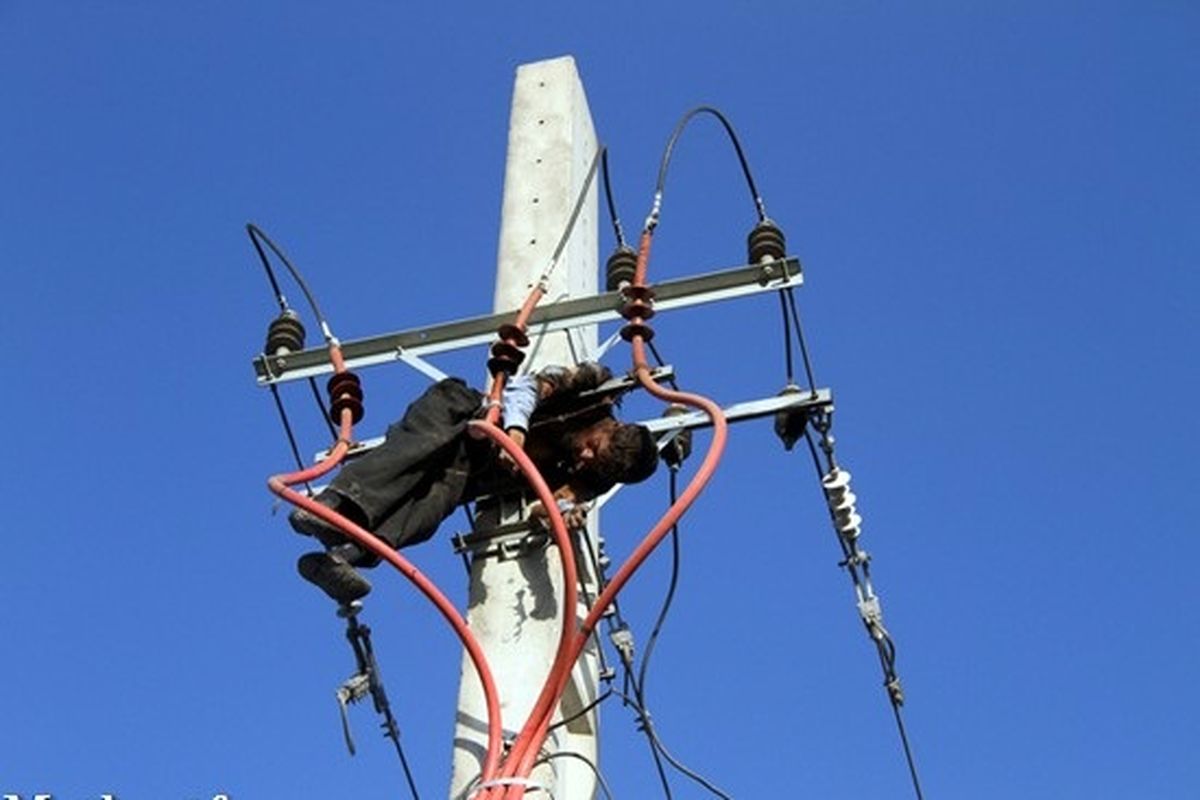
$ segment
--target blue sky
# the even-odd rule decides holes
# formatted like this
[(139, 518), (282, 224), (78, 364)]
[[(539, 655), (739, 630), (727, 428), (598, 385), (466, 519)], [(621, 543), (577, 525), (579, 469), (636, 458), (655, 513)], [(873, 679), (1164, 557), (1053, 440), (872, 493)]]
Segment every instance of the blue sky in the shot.
[[(350, 339), (490, 309), (510, 92), (517, 64), (569, 53), (577, 59), (601, 138), (609, 145), (618, 202), (628, 230), (648, 211), (661, 149), (679, 115), (701, 101), (721, 107), (738, 127), (764, 198), (807, 272), (799, 298), (820, 384), (834, 389), (839, 453), (854, 475), (876, 579), (907, 691), (906, 716), (928, 798), (1104, 798), (1188, 796), (1199, 790), (1194, 583), (1198, 505), (1195, 408), (1200, 190), (1200, 12), (1187, 2), (928, 4), (904, 11), (873, 3), (633, 5), (409, 8), (385, 2), (38, 3), (4, 0), (0, 15), (0, 262), (7, 441), (0, 616), (0, 792), (153, 799), (405, 796), (397, 764), (366, 709), (358, 709), (359, 756), (345, 755), (331, 693), (353, 666), (329, 604), (293, 573), (304, 547), (276, 514), (264, 478), (291, 462), (269, 395), (254, 385), (250, 364), (275, 308), (242, 226), (253, 219), (284, 246), (312, 283), (337, 333)], [(681, 590), (652, 666), (648, 701), (674, 754), (738, 797), (911, 797), (896, 733), (806, 457), (786, 453), (762, 422), (737, 428), (714, 486), (685, 520)], [(378, 575), (369, 622), (423, 795), (443, 795), (460, 655), (442, 621), (400, 578)], [(736, 165), (716, 125), (699, 123), (686, 132), (674, 159), (650, 277), (660, 279), (740, 264), (753, 215)], [(685, 385), (730, 402), (776, 393), (784, 381), (777, 302), (764, 297), (662, 317), (657, 342)], [(661, 796), (629, 712), (612, 703), (603, 713), (602, 769), (619, 798)], [(663, 477), (625, 493), (604, 515), (613, 555), (623, 556), (666, 503)], [(423, 381), (399, 368), (367, 370), (367, 435), (377, 435)], [(668, 579), (664, 550), (622, 598), (643, 644)], [(408, 554), (461, 602), (466, 586), (445, 534)], [(308, 453), (326, 444), (323, 430), (298, 392), (289, 396)], [(447, 370), (480, 375), (482, 351), (441, 361)], [(677, 777), (676, 798), (705, 796)]]

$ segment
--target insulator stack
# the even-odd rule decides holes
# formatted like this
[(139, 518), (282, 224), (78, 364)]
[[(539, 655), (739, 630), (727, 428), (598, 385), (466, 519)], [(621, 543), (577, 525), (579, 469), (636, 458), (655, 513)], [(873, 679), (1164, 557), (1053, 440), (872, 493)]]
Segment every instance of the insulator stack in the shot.
[(748, 249), (750, 264), (759, 264), (766, 261), (784, 260), (786, 251), (785, 242), (785, 237), (781, 229), (767, 218), (758, 223), (748, 236)]
[(627, 246), (621, 246), (609, 257), (606, 263), (606, 287), (608, 291), (615, 291), (633, 282), (635, 276), (637, 264), (637, 254), (633, 249)]
[(843, 538), (852, 541), (858, 538), (861, 531), (862, 519), (856, 510), (856, 496), (850, 489), (850, 475), (849, 471), (836, 467), (822, 478), (822, 484), (830, 510), (832, 511), (836, 529)]
[(305, 329), (294, 309), (286, 308), (269, 325), (264, 352), (271, 356), (282, 355), (303, 350), (305, 341)]
[(648, 342), (655, 336), (652, 328), (644, 323), (655, 315), (653, 304), (655, 295), (654, 290), (646, 286), (626, 286), (622, 291), (626, 301), (620, 310), (621, 316), (630, 322), (621, 329), (620, 335), (625, 341), (630, 342), (636, 336), (640, 336), (644, 341)]
[(512, 324), (504, 324), (498, 330), (499, 341), (493, 344), (490, 351), (491, 355), (487, 363), (490, 373), (494, 376), (500, 373), (510, 376), (515, 374), (526, 355), (520, 348), (528, 346), (529, 342), (528, 337), (522, 329)]
[[(807, 421), (807, 414), (805, 410), (800, 408), (787, 408), (776, 412), (774, 419), (774, 429), (776, 434), (781, 440), (786, 450), (791, 451), (798, 440), (803, 436)], [(788, 383), (781, 391), (778, 396), (782, 397), (797, 394), (802, 391), (800, 387), (793, 383)]]
[(364, 416), (363, 393), (360, 380), (357, 375), (349, 371), (334, 374), (327, 383), (327, 389), (330, 399), (330, 418), (336, 424), (340, 423), (342, 410), (350, 409), (353, 423), (357, 424)]
[[(692, 430), (684, 428), (680, 430), (662, 450), (661, 455), (664, 462), (673, 469), (677, 469), (692, 452)], [(684, 405), (677, 403), (672, 403), (664, 410), (663, 417), (672, 417), (688, 413), (691, 409)]]

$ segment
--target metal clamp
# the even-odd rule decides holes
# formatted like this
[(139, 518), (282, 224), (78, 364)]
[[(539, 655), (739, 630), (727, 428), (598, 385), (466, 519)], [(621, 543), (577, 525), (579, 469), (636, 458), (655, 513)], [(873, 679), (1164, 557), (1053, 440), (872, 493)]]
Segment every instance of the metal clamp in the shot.
[(549, 532), (529, 519), (518, 522), (507, 524), (466, 534), (456, 534), (452, 539), (455, 554), (471, 553), (475, 557), (489, 557), (494, 556), (503, 561), (518, 558), (544, 547), (550, 539)]

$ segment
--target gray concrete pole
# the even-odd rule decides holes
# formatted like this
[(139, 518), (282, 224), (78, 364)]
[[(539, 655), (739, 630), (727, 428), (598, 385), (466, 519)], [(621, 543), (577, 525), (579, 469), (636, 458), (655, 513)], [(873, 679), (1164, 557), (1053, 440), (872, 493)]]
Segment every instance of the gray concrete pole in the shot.
[[(563, 57), (518, 67), (511, 109), (494, 306), (497, 313), (517, 309), (547, 267), (583, 186), (598, 144), (582, 85), (573, 58)], [(556, 547), (541, 545), (511, 553), (476, 552), (472, 563), (468, 623), (488, 657), (499, 690), (504, 729), (510, 735), (522, 726), (544, 682), (556, 650), (561, 628), (561, 554)], [(455, 735), (451, 799), (466, 798), (480, 773), (486, 742), (486, 709), (473, 665), (464, 654)], [(596, 293), (598, 268), (597, 223), (597, 180), (593, 181), (568, 243), (552, 275), (544, 303)], [(533, 371), (550, 364), (571, 364), (596, 348), (595, 324), (572, 330), (547, 333), (533, 328), (525, 367)], [(553, 759), (536, 770), (531, 779), (552, 788), (556, 800), (592, 800), (597, 783), (588, 765), (574, 758)], [(594, 711), (551, 733), (546, 752), (575, 752), (596, 763), (596, 715)], [(598, 666), (596, 649), (590, 646), (578, 663), (557, 716), (569, 717), (596, 697)], [(482, 526), (515, 522), (520, 514), (520, 498), (512, 498), (490, 511), (480, 508)], [(578, 564), (587, 595), (596, 596), (596, 582), (585, 559)], [(594, 539), (597, 520), (591, 519), (588, 526)]]

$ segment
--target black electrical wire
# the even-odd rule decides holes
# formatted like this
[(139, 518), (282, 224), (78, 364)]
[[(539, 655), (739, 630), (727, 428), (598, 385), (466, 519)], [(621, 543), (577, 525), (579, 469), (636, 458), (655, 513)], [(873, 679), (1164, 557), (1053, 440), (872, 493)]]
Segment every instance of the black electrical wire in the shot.
[[(289, 419), (276, 386), (277, 385), (271, 384), (270, 389), (291, 449), (299, 470), (304, 470), (304, 463)], [(310, 485), (306, 481), (305, 486), (308, 495), (311, 497), (313, 493)]]
[[(255, 223), (247, 223), (246, 230), (264, 268), (281, 311), (287, 311), (289, 307), (262, 244), (265, 243), (286, 267), (305, 295), (323, 332), (328, 335), (329, 328), (306, 282), (282, 250)], [(326, 425), (332, 438), (337, 439), (337, 433), (314, 379), (310, 377), (308, 382)], [(297, 460), (303, 465), (298, 455)], [(271, 391), (275, 391), (274, 384)]]
[[(646, 682), (649, 664), (658, 639), (673, 602), (677, 587), (680, 571), (680, 549), (678, 525), (674, 525), (671, 532), (672, 542), (672, 567), (668, 590), (652, 631), (648, 639), (640, 667), (638, 677), (634, 685), (638, 702), (637, 706), (644, 727), (655, 750), (677, 770), (719, 797), (728, 798), (726, 794), (705, 778), (687, 767), (672, 756), (666, 748), (653, 725), (646, 704)], [(677, 498), (677, 467), (672, 467), (669, 474), (669, 505), (673, 506)]]
[[(662, 606), (646, 645), (639, 670), (637, 682), (640, 695), (645, 697), (647, 673), (653, 652), (667, 616), (671, 608), (678, 584), (680, 569), (680, 552), (678, 524), (671, 528), (672, 560), (671, 574), (668, 589)], [(672, 466), (669, 470), (669, 483), (670, 505), (674, 506), (677, 496), (677, 479), (678, 467)]]
[(606, 690), (594, 700), (570, 716), (562, 719), (547, 727), (547, 732), (553, 731), (558, 728), (566, 726), (589, 713), (614, 694), (614, 690), (610, 688)]
[(535, 764), (546, 763), (557, 758), (574, 758), (582, 761), (590, 767), (596, 777), (601, 788), (608, 800), (613, 800), (614, 797), (606, 781), (595, 763), (580, 753), (572, 751), (563, 751), (555, 753), (548, 754), (538, 759)]
[[(588, 553), (593, 575), (595, 575), (597, 584), (603, 588), (604, 578), (600, 571), (598, 558), (593, 548), (591, 539), (586, 528), (581, 528), (578, 532), (578, 537), (584, 551)], [(607, 673), (608, 665), (598, 630), (593, 628), (591, 635), (595, 642), (601, 671)], [(587, 608), (592, 607), (594, 600), (585, 582), (581, 580), (578, 584)], [(570, 719), (578, 718), (578, 714)], [(594, 703), (587, 708), (594, 707)]]
[(286, 311), (288, 308), (288, 304), (269, 262), (268, 258), (260, 243), (252, 231), (259, 230), (248, 223), (247, 228), (251, 240), (259, 256), (281, 311)]
[(797, 309), (794, 293), (792, 287), (788, 286), (783, 291), (787, 296), (793, 320), (810, 389), (815, 392), (816, 386), (806, 339)]
[[(632, 686), (634, 694), (633, 699), (622, 693), (622, 697), (627, 705), (632, 705), (637, 714), (640, 729), (645, 733), (666, 799), (672, 800), (673, 796), (660, 753), (656, 734), (649, 716), (639, 684), (633, 679)], [(633, 673), (633, 666), (630, 654), (619, 649), (622, 663), (627, 679), (625, 685), (629, 686), (629, 679)]]
[[(733, 800), (709, 781), (684, 765), (672, 756), (662, 743), (646, 709), (643, 683), (646, 678), (648, 663), (673, 601), (678, 582), (680, 555), (679, 550), (678, 525), (672, 528), (673, 553), (672, 574), (667, 594), (649, 639), (640, 670), (635, 678), (631, 654), (617, 647), (624, 673), (626, 692), (619, 692), (610, 688), (599, 698), (571, 717), (555, 724), (552, 728), (561, 726), (585, 714), (613, 693), (619, 695), (625, 704), (633, 707), (638, 716), (639, 726), (646, 735), (665, 796), (669, 800), (673, 800), (673, 794), (662, 762), (663, 758), (679, 772), (693, 780), (717, 796), (729, 800)], [(599, 561), (589, 537), (582, 537), (594, 574), (603, 582), (603, 576), (599, 569)], [(610, 635), (617, 629), (628, 628), (614, 599), (614, 613), (607, 623)], [(673, 468), (669, 486), (671, 506), (675, 503), (677, 489), (676, 472)], [(627, 692), (631, 686), (633, 691), (632, 698)], [(585, 589), (585, 602), (590, 603)], [(654, 356), (662, 362), (656, 352)]]
[(892, 707), (908, 765), (913, 786), (918, 800), (923, 800), (923, 795), (919, 779), (906, 730), (900, 710), (899, 705), (893, 703)]
[(669, 764), (682, 774), (696, 782), (711, 793), (725, 800), (733, 800), (733, 798), (718, 787), (680, 762), (665, 748), (654, 727), (648, 711), (638, 706), (636, 697), (621, 696), (625, 703), (633, 707), (638, 713), (638, 722), (640, 729), (646, 732), (655, 749)]
[(786, 299), (782, 290), (779, 294), (784, 330), (786, 385), (791, 386), (794, 382), (794, 374), (790, 324)]
[[(632, 652), (619, 649), (623, 669), (626, 693), (632, 685), (635, 699), (633, 705), (638, 715), (639, 720), (646, 720), (641, 729), (647, 734), (647, 739), (666, 800), (674, 800), (669, 781), (658, 750), (655, 743), (655, 736), (652, 728), (648, 723), (648, 713), (646, 709), (642, 684), (645, 672), (644, 667), (638, 677), (634, 677)], [(673, 562), (672, 577), (666, 601), (659, 615), (655, 628), (654, 639), (670, 606), (677, 581), (678, 568), (677, 549), (676, 558)], [(675, 471), (671, 470), (671, 497), (669, 506), (675, 503)], [(662, 364), (661, 357), (655, 352), (655, 358)], [(673, 526), (672, 535), (677, 534), (677, 526)], [(629, 698), (623, 694), (623, 698), (629, 705)], [(653, 651), (653, 638), (648, 653)], [(677, 535), (673, 540), (677, 542)]]
[(333, 425), (331, 415), (325, 404), (324, 400), (314, 378), (309, 377), (307, 382), (311, 389), (315, 401), (321, 412), (321, 417), (325, 423), (332, 439), (336, 441), (338, 437), (338, 433)]
[[(646, 734), (665, 795), (670, 800), (673, 795), (662, 763), (664, 759), (679, 772), (696, 782), (717, 796), (730, 800), (729, 796), (709, 781), (674, 758), (665, 747), (655, 729), (645, 702), (645, 683), (648, 667), (655, 645), (671, 606), (678, 583), (680, 555), (679, 550), (678, 525), (672, 528), (673, 555), (671, 579), (667, 594), (649, 639), (637, 677), (632, 679), (633, 665), (625, 652), (619, 650), (626, 677), (626, 687), (632, 684), (633, 696), (619, 692), (626, 705), (632, 706), (637, 714), (640, 731)], [(670, 504), (674, 504), (677, 490), (676, 470), (672, 468), (670, 484)]]
[[(883, 636), (885, 641), (881, 642), (872, 635), (871, 639), (875, 643), (888, 690), (888, 698), (893, 711), (907, 764), (917, 800), (924, 800), (918, 773), (897, 697), (891, 690), (892, 683), (898, 679), (894, 665), (896, 653), (894, 641), (884, 631)], [(861, 586), (857, 568), (858, 561), (854, 551), (839, 534), (837, 538), (844, 555), (842, 566), (846, 567), (856, 588)], [(822, 468), (816, 445), (812, 440), (811, 433), (806, 430), (805, 436), (819, 481), (827, 471)], [(863, 577), (869, 582), (869, 569), (866, 563), (862, 561)], [(832, 457), (827, 455), (831, 470), (835, 467)]]
[[(633, 678), (632, 654), (621, 648), (617, 648), (623, 668), (624, 686), (625, 692), (616, 692), (610, 688), (604, 698), (614, 693), (619, 694), (627, 705), (632, 702), (627, 694), (632, 681), (635, 693), (640, 693)], [(611, 604), (614, 614), (605, 617), (607, 629), (610, 637), (617, 631), (630, 629), (622, 615), (616, 597)], [(602, 588), (607, 580), (600, 569), (598, 555), (593, 548), (591, 538), (585, 535), (580, 537), (585, 544), (584, 549), (590, 559), (593, 572)], [(651, 751), (667, 800), (673, 800), (665, 770), (651, 740)], [(592, 631), (596, 638), (602, 666), (606, 663), (597, 633)], [(639, 703), (632, 703), (640, 716), (644, 714), (642, 707)], [(584, 586), (585, 602), (590, 606), (592, 602)], [(600, 701), (596, 701), (584, 711), (574, 716), (584, 713)]]
[[(420, 796), (416, 786), (414, 778), (397, 732), (394, 736), (389, 733), (384, 734), (393, 741), (405, 775), (408, 786), (414, 800), (420, 800)], [(388, 728), (386, 722), (383, 727)]]
[[(599, 556), (590, 537), (584, 535), (581, 539), (585, 545), (584, 549), (588, 556), (593, 572), (597, 577), (598, 584), (602, 591), (607, 586), (607, 580), (600, 569)], [(615, 627), (626, 627), (618, 599), (614, 597), (610, 605), (613, 610), (611, 617), (605, 616), (607, 626), (610, 634)]]
[(731, 796), (701, 775), (690, 769), (673, 756), (666, 748), (650, 720), (646, 717), (645, 724), (648, 732), (657, 750), (668, 763), (678, 771), (704, 788), (714, 795), (725, 800), (734, 800)]
[(667, 750), (655, 731), (653, 734), (654, 740), (657, 748), (662, 755), (675, 769), (707, 790), (714, 795), (725, 800), (734, 800), (731, 796), (701, 775), (690, 769), (679, 761)]
[(664, 150), (656, 184), (655, 205), (648, 228), (657, 223), (657, 213), (665, 188), (666, 175), (673, 150), (683, 130), (692, 118), (702, 113), (712, 114), (720, 121), (734, 147), (755, 206), (759, 221), (765, 221), (767, 217), (764, 203), (755, 184), (746, 158), (736, 133), (728, 119), (717, 108), (701, 105), (685, 113), (676, 126)]
[(608, 152), (606, 146), (602, 152), (602, 173), (607, 205), (611, 222), (618, 247), (627, 247), (626, 242), (613, 197), (608, 161)]
[[(665, 362), (652, 341), (648, 341), (646, 342), (659, 367), (665, 366)], [(671, 388), (677, 391), (679, 388), (674, 378), (675, 377), (668, 377), (667, 382), (671, 387)]]
[(285, 266), (304, 294), (323, 332), (328, 332), (329, 328), (305, 280), (286, 255), (255, 223), (247, 223), (246, 229), (267, 271), (274, 289), (283, 309), (287, 308), (286, 303), (275, 279), (267, 258), (258, 240), (266, 244)]
[(812, 437), (810, 432), (806, 429), (805, 434), (805, 438), (809, 448), (818, 478), (822, 477), (834, 467), (832, 460), (825, 469), (822, 467), (815, 443), (812, 441)]

